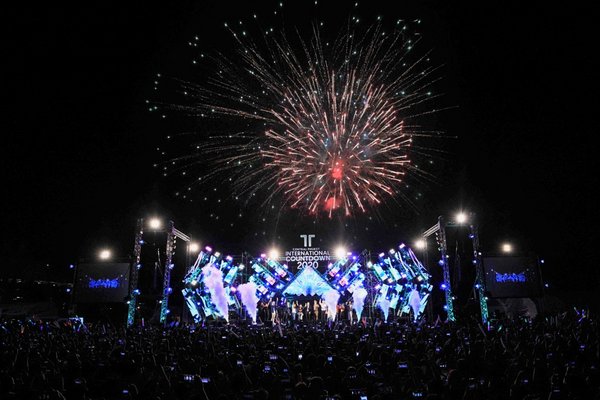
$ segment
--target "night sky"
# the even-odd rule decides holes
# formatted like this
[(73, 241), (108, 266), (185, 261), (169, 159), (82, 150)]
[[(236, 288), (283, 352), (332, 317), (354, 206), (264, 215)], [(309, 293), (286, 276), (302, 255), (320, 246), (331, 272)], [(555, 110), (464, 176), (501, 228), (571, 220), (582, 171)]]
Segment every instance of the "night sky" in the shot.
[[(364, 215), (345, 220), (338, 218), (314, 220), (285, 209), (280, 216), (228, 199), (226, 186), (194, 193), (192, 203), (173, 194), (186, 185), (178, 178), (164, 179), (153, 164), (160, 160), (155, 148), (163, 146), (166, 136), (176, 134), (182, 123), (173, 115), (163, 121), (147, 110), (146, 99), (161, 100), (153, 90), (156, 73), (198, 81), (190, 64), (194, 54), (186, 44), (197, 34), (204, 51), (232, 52), (230, 36), (223, 29), (224, 21), (248, 20), (254, 12), (264, 16), (278, 8), (278, 2), (260, 2), (261, 6), (210, 1), (181, 1), (170, 5), (128, 4), (106, 2), (69, 8), (60, 4), (9, 10), (7, 18), (4, 89), (8, 104), (2, 138), (3, 209), (2, 274), (35, 276), (41, 271), (64, 271), (68, 264), (92, 257), (100, 246), (109, 246), (124, 257), (131, 251), (136, 217), (167, 214), (179, 229), (224, 251), (260, 253), (272, 244), (299, 246), (297, 235), (311, 230), (318, 233), (324, 248), (343, 241), (354, 249), (385, 250), (403, 241), (410, 242), (442, 214), (449, 215), (462, 208), (478, 213), (483, 249), (496, 254), (502, 241), (511, 241), (519, 253), (533, 253), (546, 259), (544, 276), (558, 286), (562, 270), (592, 275), (583, 285), (597, 284), (593, 230), (598, 218), (597, 203), (593, 196), (597, 182), (593, 140), (598, 122), (587, 123), (597, 104), (596, 84), (598, 67), (593, 61), (591, 11), (505, 4), (469, 6), (427, 1), (418, 5), (402, 2), (370, 1), (353, 10), (353, 2), (335, 2), (336, 8), (305, 2), (284, 13), (286, 24), (309, 25), (314, 18), (323, 19), (332, 27), (355, 14), (368, 23), (380, 15), (389, 20), (421, 18), (422, 49), (432, 49), (432, 58), (442, 66), (440, 89), (445, 95), (440, 102), (451, 109), (435, 115), (429, 123), (445, 132), (447, 138), (438, 144), (446, 153), (435, 170), (436, 182), (423, 186), (416, 211), (391, 201), (372, 215)], [(274, 26), (282, 19), (271, 18)]]

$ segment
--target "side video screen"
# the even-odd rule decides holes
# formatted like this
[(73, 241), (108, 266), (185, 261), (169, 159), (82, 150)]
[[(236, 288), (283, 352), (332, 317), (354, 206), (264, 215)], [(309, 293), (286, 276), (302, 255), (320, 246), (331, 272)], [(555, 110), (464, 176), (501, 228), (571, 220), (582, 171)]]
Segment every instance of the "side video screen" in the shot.
[(541, 285), (538, 261), (535, 257), (485, 257), (483, 260), (486, 288), (489, 293), (490, 297), (504, 298), (509, 297), (537, 297), (542, 295)]
[(129, 263), (90, 263), (78, 265), (77, 270), (74, 291), (75, 303), (100, 303), (123, 302), (128, 294), (129, 284)]

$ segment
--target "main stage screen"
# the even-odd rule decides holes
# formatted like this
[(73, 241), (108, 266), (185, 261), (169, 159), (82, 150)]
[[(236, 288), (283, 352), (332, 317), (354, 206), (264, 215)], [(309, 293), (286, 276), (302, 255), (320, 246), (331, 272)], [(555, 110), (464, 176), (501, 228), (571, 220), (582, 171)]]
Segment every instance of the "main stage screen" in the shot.
[(78, 265), (77, 270), (74, 294), (76, 303), (100, 303), (123, 302), (128, 294), (129, 278), (129, 263), (89, 263)]
[(483, 260), (486, 288), (489, 293), (490, 297), (496, 298), (517, 297), (537, 297), (542, 295), (538, 262), (536, 258), (532, 257), (485, 257)]

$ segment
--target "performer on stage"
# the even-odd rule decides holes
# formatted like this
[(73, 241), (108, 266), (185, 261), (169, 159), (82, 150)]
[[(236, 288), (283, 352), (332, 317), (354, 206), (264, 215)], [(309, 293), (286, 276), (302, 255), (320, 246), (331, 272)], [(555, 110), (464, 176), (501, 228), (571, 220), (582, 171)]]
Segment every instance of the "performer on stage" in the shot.
[(273, 322), (274, 324), (277, 319), (277, 301), (272, 299), (270, 302), (271, 320), (272, 324)]
[(277, 307), (278, 311), (278, 318), (281, 323), (286, 323), (288, 319), (288, 309), (286, 300), (283, 298), (281, 298), (278, 303)]
[(294, 300), (291, 305), (291, 310), (292, 320), (294, 323), (297, 319), (297, 314), (298, 308), (296, 303)]
[(328, 307), (326, 302), (323, 301), (325, 300), (321, 300), (321, 302), (322, 320), (327, 320), (327, 317)]
[(318, 302), (315, 298), (313, 305), (313, 310), (314, 320), (317, 321), (319, 320), (319, 311), (320, 307)]
[(344, 311), (345, 309), (344, 304), (337, 304), (336, 311), (337, 317), (336, 315), (337, 320), (341, 320), (342, 319), (344, 315)]
[(268, 302), (261, 301), (259, 304), (260, 306), (260, 317), (261, 321), (265, 322), (270, 319), (269, 314), (269, 309)]
[(298, 319), (299, 321), (303, 321), (304, 312), (303, 311), (303, 307), (301, 303), (298, 306)]
[(353, 317), (354, 310), (353, 309), (353, 305), (352, 301), (348, 301), (347, 304), (347, 311), (348, 319), (351, 326), (353, 323), (354, 318)]

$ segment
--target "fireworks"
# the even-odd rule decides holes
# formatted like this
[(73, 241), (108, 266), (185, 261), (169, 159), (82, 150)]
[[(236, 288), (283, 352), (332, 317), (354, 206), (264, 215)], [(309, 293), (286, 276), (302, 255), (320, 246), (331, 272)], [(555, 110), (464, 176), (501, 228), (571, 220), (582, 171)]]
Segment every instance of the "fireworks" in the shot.
[(424, 174), (410, 162), (419, 151), (414, 149), (413, 137), (429, 133), (413, 122), (417, 117), (436, 111), (426, 107), (433, 96), (429, 87), (435, 80), (436, 67), (430, 65), (428, 55), (412, 56), (418, 36), (405, 34), (404, 28), (385, 33), (381, 25), (374, 26), (362, 33), (348, 27), (333, 43), (323, 40), (318, 26), (314, 26), (307, 41), (297, 32), (291, 39), (284, 31), (279, 34), (267, 29), (258, 43), (244, 30), (236, 31), (225, 25), (236, 40), (239, 50), (235, 57), (212, 57), (217, 73), (204, 85), (181, 82), (183, 93), (193, 99), (193, 103), (175, 107), (201, 118), (217, 118), (228, 123), (230, 131), (222, 135), (212, 135), (196, 146), (195, 152), (177, 159), (179, 168), (188, 170), (198, 164), (211, 166), (208, 172), (202, 172), (198, 178), (201, 183), (210, 178), (228, 177), (237, 196), (252, 196), (258, 193), (265, 193), (266, 202), (278, 196), (286, 205), (314, 214), (327, 213), (330, 217), (338, 208), (346, 215), (363, 212), (401, 193), (401, 184), (409, 174)]

